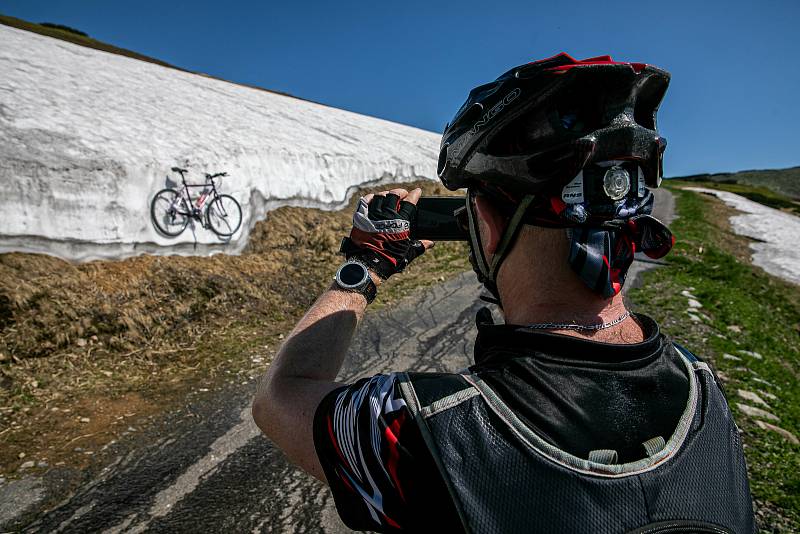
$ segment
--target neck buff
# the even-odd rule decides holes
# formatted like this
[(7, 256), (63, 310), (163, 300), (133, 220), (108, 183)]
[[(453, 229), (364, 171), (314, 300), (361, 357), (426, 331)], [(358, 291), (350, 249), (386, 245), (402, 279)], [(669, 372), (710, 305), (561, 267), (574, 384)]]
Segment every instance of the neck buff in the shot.
[[(654, 259), (664, 257), (675, 244), (675, 237), (663, 223), (651, 215), (654, 198), (653, 193), (648, 190), (643, 198), (620, 206), (614, 219), (604, 222), (597, 226), (589, 225), (567, 226), (567, 235), (571, 242), (568, 261), (573, 270), (590, 288), (608, 298), (620, 293), (636, 252), (641, 252)], [(567, 206), (557, 198), (549, 203), (550, 215), (577, 222), (587, 219), (580, 211), (581, 205)]]

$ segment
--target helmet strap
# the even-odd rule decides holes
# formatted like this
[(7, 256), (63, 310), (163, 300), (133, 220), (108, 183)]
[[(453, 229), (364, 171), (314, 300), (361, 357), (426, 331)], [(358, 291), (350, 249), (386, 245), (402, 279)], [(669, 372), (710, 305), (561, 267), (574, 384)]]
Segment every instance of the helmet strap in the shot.
[(496, 277), (501, 263), (512, 248), (522, 226), (523, 218), (528, 208), (534, 199), (534, 195), (526, 195), (521, 201), (509, 222), (494, 254), (489, 275), (490, 279), (496, 282)]
[(474, 206), (475, 191), (469, 190), (466, 199), (472, 263), (480, 282), (492, 293), (498, 304), (502, 307), (496, 283), (496, 279), (501, 263), (512, 248), (522, 226), (525, 213), (534, 199), (534, 195), (526, 195), (517, 207), (504, 232), (490, 263), (485, 256), (481, 241), (478, 223), (478, 218)]

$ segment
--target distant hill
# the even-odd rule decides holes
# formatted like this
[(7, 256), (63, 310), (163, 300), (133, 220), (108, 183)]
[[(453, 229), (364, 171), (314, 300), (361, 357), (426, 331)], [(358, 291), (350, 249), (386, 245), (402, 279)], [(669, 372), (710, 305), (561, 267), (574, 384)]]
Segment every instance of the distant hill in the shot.
[(171, 68), (178, 68), (163, 61), (105, 43), (94, 39), (84, 32), (58, 24), (50, 23), (44, 23), (38, 24), (13, 17), (0, 14), (0, 24), (9, 26), (28, 31), (80, 45), (152, 63)]
[(800, 200), (800, 166), (785, 169), (757, 170), (742, 171), (733, 173), (702, 174), (673, 178), (676, 180), (706, 182), (715, 182), (725, 184), (740, 184), (765, 188), (795, 200)]
[[(0, 14), (0, 24), (28, 31), (90, 48), (147, 62), (193, 74), (199, 74), (214, 79), (226, 80), (203, 73), (191, 71), (148, 56), (94, 39), (84, 32), (64, 25), (47, 22), (37, 24), (17, 18)], [(257, 86), (235, 82), (229, 82), (248, 87), (303, 100), (310, 101), (285, 92), (272, 90)]]

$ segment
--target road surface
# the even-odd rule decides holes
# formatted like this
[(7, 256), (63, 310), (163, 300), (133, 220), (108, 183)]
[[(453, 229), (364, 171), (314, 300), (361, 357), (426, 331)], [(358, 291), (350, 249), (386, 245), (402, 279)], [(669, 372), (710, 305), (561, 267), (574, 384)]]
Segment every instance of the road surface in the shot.
[[(28, 478), (0, 486), (0, 531), (13, 529), (28, 532), (210, 532), (331, 533), (350, 532), (339, 520), (330, 494), (323, 485), (288, 464), (282, 454), (260, 435), (250, 416), (250, 404), (256, 383), (250, 383), (193, 404), (189, 409), (170, 414), (129, 443), (119, 442), (109, 451), (110, 464), (70, 495), (58, 495), (63, 484), (58, 470), (52, 470), (41, 479)], [(475, 313), (484, 303), (478, 299), (482, 289), (471, 271), (425, 291), (399, 305), (366, 314), (340, 376), (346, 382), (378, 372), (407, 369), (418, 371), (455, 371), (471, 365)], [(666, 221), (672, 220), (674, 202), (669, 192), (658, 190), (656, 216)], [(631, 268), (628, 287), (635, 284), (638, 273), (655, 265), (637, 260)]]

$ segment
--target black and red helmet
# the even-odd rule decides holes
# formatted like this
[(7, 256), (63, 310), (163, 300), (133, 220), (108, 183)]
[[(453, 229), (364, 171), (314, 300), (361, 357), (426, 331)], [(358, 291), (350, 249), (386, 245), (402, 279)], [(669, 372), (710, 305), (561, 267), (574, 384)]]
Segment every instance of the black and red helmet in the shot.
[(656, 112), (669, 84), (670, 76), (666, 71), (642, 63), (614, 62), (609, 55), (577, 60), (563, 53), (513, 68), (492, 82), (475, 88), (443, 133), (437, 172), (445, 186), (452, 190), (485, 184), (495, 185), (512, 194), (533, 194), (545, 189), (561, 190), (582, 170), (596, 164), (607, 167), (609, 162), (625, 162), (634, 182), (643, 181), (647, 187), (659, 187), (663, 173), (663, 153), (667, 142), (656, 131)]
[[(512, 68), (491, 83), (474, 88), (443, 134), (437, 172), (447, 189), (469, 188), (466, 207), (470, 238), (471, 260), (478, 277), (500, 301), (495, 279), (501, 264), (512, 247), (522, 224), (567, 228), (571, 244), (569, 264), (589, 287), (609, 298), (620, 291), (635, 252), (642, 251), (654, 258), (664, 256), (674, 244), (674, 237), (662, 223), (651, 216), (654, 195), (647, 189), (659, 187), (663, 174), (663, 155), (667, 141), (657, 133), (656, 115), (671, 78), (666, 71), (642, 63), (616, 62), (606, 55), (577, 61), (565, 53)], [(492, 258), (484, 257), (471, 197), (479, 193), (495, 198), (509, 222)]]

